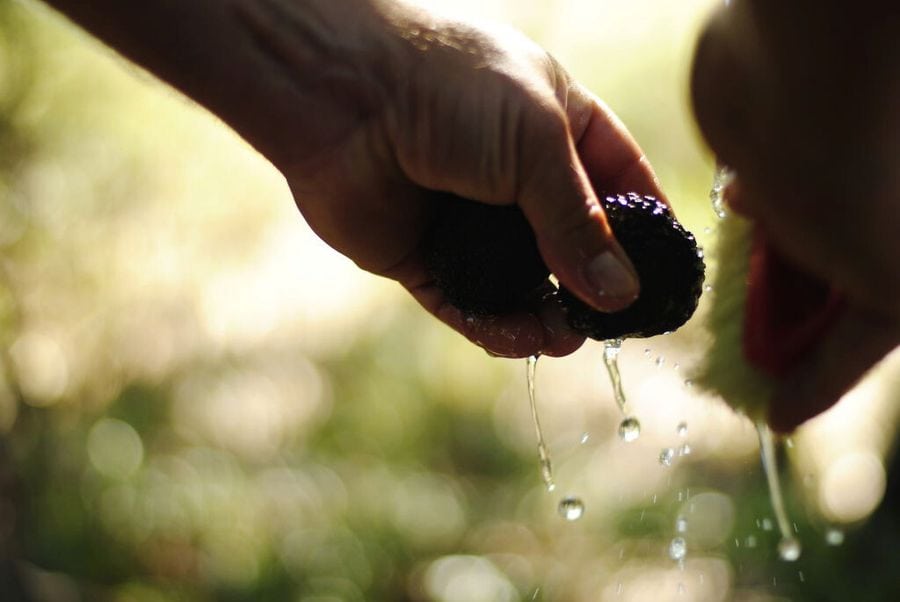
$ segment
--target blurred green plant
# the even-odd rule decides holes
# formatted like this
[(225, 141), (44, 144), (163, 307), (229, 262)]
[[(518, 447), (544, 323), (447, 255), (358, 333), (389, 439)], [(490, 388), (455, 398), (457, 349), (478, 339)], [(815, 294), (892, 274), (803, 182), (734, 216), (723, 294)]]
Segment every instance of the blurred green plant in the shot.
[[(897, 600), (897, 475), (879, 511), (840, 546), (829, 545), (823, 520), (802, 509), (796, 489), (789, 500), (806, 553), (796, 565), (777, 562), (764, 483), (752, 456), (696, 453), (657, 473), (643, 491), (628, 491), (647, 466), (623, 462), (623, 483), (604, 473), (585, 476), (599, 482), (581, 521), (563, 522), (539, 481), (520, 362), (488, 359), (396, 295), (380, 300), (377, 285), (346, 284), (329, 298), (330, 272), (306, 287), (304, 299), (326, 299), (311, 318), (279, 299), (297, 292), (281, 283), (297, 274), (265, 262), (266, 252), (296, 260), (292, 246), (284, 253), (279, 233), (309, 236), (283, 225), (297, 217), (258, 202), (260, 197), (289, 201), (270, 169), (215, 121), (107, 53), (34, 3), (0, 0), (0, 560), (0, 600), (18, 601), (109, 600), (119, 602), (295, 600), (299, 602), (431, 600), (453, 602), (536, 600)], [(577, 367), (541, 390), (561, 480), (627, 454), (614, 434), (617, 416), (585, 407), (568, 382), (590, 376)], [(683, 105), (664, 102), (641, 86), (616, 97), (665, 174), (678, 174), (676, 190), (700, 201), (685, 204), (693, 228), (702, 227), (707, 171), (697, 150), (678, 164), (684, 131), (661, 132), (660, 123), (689, 122)], [(590, 445), (566, 447), (561, 431), (593, 424)], [(681, 533), (684, 518), (687, 555), (681, 564), (669, 556), (670, 541)], [(676, 352), (701, 335), (689, 329), (660, 346)], [(645, 374), (625, 367), (630, 384), (653, 380)], [(367, 297), (366, 307), (335, 303), (346, 297)]]

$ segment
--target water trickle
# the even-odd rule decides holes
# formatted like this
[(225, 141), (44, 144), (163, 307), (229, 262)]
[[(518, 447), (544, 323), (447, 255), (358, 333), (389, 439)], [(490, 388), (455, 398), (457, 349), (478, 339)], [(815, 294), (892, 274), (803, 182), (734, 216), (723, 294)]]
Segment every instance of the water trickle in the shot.
[(722, 165), (718, 165), (714, 174), (713, 183), (709, 196), (712, 207), (715, 214), (718, 218), (723, 219), (726, 215), (724, 200), (724, 190), (731, 179), (733, 174), (730, 169)]
[(527, 359), (526, 370), (528, 393), (534, 428), (536, 434), (540, 471), (543, 482), (548, 492), (554, 491), (556, 487), (553, 478), (552, 464), (548, 448), (545, 443), (537, 409), (535, 389), (535, 378), (538, 356), (531, 356)]
[(775, 448), (773, 437), (770, 428), (763, 422), (758, 422), (756, 426), (759, 438), (761, 459), (768, 485), (772, 507), (781, 537), (778, 547), (779, 556), (786, 561), (796, 561), (800, 556), (803, 548), (791, 531), (791, 526), (787, 516), (776, 463)]
[(687, 545), (685, 539), (679, 536), (672, 539), (669, 545), (668, 552), (671, 559), (677, 561), (685, 558), (687, 551)]
[(677, 435), (681, 437), (686, 437), (688, 432), (688, 426), (686, 421), (682, 421), (677, 425), (676, 430)]
[(613, 390), (615, 400), (623, 414), (627, 414), (626, 407), (626, 400), (622, 386), (621, 375), (618, 366), (618, 357), (621, 347), (622, 339), (613, 339), (604, 342), (604, 362)]
[(660, 464), (667, 467), (671, 466), (673, 460), (675, 456), (675, 450), (672, 448), (663, 448), (660, 452), (658, 460)]
[(581, 499), (571, 496), (567, 496), (560, 501), (558, 507), (558, 512), (566, 521), (575, 521), (579, 519), (583, 516), (585, 508)]
[(632, 442), (640, 436), (640, 423), (637, 418), (629, 415), (620, 372), (618, 366), (618, 358), (622, 343), (622, 339), (612, 339), (604, 342), (604, 351), (603, 355), (604, 363), (613, 391), (615, 400), (624, 417), (618, 428), (618, 435), (624, 442)]

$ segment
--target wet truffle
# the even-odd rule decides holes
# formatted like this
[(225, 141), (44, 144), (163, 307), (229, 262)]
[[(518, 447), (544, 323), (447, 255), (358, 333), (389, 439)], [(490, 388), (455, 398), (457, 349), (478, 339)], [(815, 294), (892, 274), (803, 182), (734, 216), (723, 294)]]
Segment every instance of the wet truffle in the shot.
[(585, 304), (564, 288), (560, 292), (570, 326), (584, 336), (599, 340), (619, 339), (633, 337), (648, 337), (676, 330), (690, 318), (697, 306), (702, 290), (705, 271), (702, 252), (698, 249), (694, 236), (682, 227), (665, 204), (652, 197), (631, 193), (624, 195), (607, 196), (602, 201), (608, 221), (617, 239), (633, 263), (640, 279), (641, 291), (637, 300), (626, 309), (613, 313), (598, 312)]

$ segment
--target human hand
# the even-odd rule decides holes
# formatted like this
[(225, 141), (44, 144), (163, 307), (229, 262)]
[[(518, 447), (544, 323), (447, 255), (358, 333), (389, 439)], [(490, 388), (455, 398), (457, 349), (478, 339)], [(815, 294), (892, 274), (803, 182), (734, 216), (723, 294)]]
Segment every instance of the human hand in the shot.
[[(258, 135), (255, 141), (286, 175), (299, 207), (312, 229), (324, 240), (366, 270), (398, 281), (431, 313), (492, 354), (515, 358), (534, 354), (563, 355), (575, 350), (584, 339), (570, 331), (553, 295), (536, 299), (532, 307), (507, 315), (483, 318), (468, 316), (450, 304), (426, 273), (420, 251), (438, 189), (489, 204), (518, 204), (533, 227), (542, 256), (559, 281), (597, 309), (612, 311), (624, 308), (637, 296), (639, 287), (633, 268), (608, 228), (594, 190), (633, 191), (663, 197), (652, 172), (639, 147), (611, 111), (571, 79), (549, 55), (520, 34), (505, 28), (476, 27), (392, 3), (378, 6), (365, 20), (357, 20), (348, 28), (370, 44), (350, 50), (340, 32), (316, 42), (336, 49), (321, 66), (317, 87), (309, 88), (309, 122), (298, 128), (292, 144), (269, 145)], [(266, 0), (248, 4), (240, 11), (267, 57), (283, 77), (303, 85), (309, 78), (311, 52), (304, 27), (306, 6), (289, 0)], [(318, 21), (330, 23), (332, 10), (323, 2)]]
[(844, 2), (736, 0), (713, 15), (700, 39), (695, 57), (692, 87), (695, 111), (702, 133), (720, 160), (736, 171), (736, 179), (726, 194), (731, 207), (755, 220), (771, 245), (799, 267), (844, 294), (848, 307), (813, 350), (780, 379), (770, 406), (770, 421), (777, 430), (787, 431), (831, 406), (871, 367), (900, 343), (900, 183), (900, 59), (896, 10), (887, 3), (863, 2), (849, 10)]

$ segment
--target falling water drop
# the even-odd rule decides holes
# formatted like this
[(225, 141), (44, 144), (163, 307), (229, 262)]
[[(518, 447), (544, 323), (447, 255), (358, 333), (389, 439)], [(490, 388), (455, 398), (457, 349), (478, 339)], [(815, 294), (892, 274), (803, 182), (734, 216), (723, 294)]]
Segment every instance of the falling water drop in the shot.
[(845, 537), (844, 532), (839, 529), (835, 528), (831, 528), (826, 532), (825, 539), (827, 544), (833, 546), (839, 546), (843, 544)]
[(538, 356), (531, 356), (527, 358), (526, 371), (529, 400), (537, 441), (537, 446), (541, 476), (548, 493), (554, 491), (556, 487), (553, 478), (552, 464), (549, 452), (544, 440), (537, 409), (535, 390), (535, 378)]
[(671, 559), (677, 561), (685, 558), (687, 551), (687, 545), (685, 539), (679, 536), (672, 539), (669, 545), (668, 552)]
[(675, 449), (668, 447), (661, 450), (658, 459), (660, 464), (667, 467), (671, 465), (673, 460), (675, 456)]
[(576, 497), (570, 496), (565, 497), (559, 502), (558, 509), (559, 514), (567, 521), (576, 521), (582, 517), (585, 509), (582, 500)]
[(782, 538), (778, 545), (778, 552), (781, 559), (785, 561), (792, 562), (798, 560), (802, 551), (802, 547), (799, 541), (793, 537), (788, 537), (786, 538)]
[(633, 442), (639, 437), (641, 428), (640, 422), (634, 417), (627, 417), (622, 420), (618, 428), (618, 434), (621, 439), (626, 442)]

